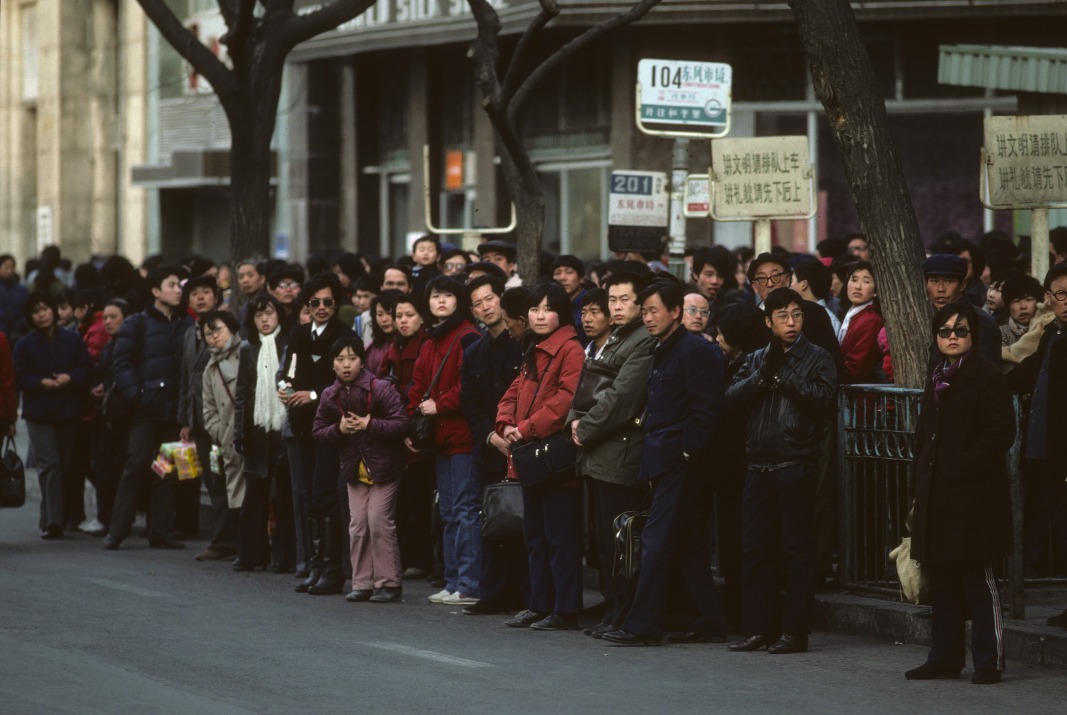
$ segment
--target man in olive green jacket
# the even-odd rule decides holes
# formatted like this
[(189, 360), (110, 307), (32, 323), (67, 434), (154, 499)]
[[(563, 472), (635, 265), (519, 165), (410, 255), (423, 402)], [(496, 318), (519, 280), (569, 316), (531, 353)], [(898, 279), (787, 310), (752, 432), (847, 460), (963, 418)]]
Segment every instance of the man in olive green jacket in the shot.
[(655, 342), (642, 323), (637, 295), (644, 285), (639, 276), (629, 273), (620, 273), (610, 277), (605, 284), (614, 331), (604, 347), (598, 361), (618, 371), (604, 394), (584, 413), (572, 408), (567, 421), (575, 442), (580, 448), (577, 463), (578, 473), (588, 479), (594, 538), (608, 610), (601, 624), (585, 633), (598, 638), (615, 628), (612, 624), (623, 607), (627, 589), (625, 579), (613, 577), (614, 539), (613, 520), (622, 512), (640, 509), (647, 491), (647, 484), (638, 485), (637, 476), (641, 460), (642, 440), (641, 418), (647, 398), (649, 371)]

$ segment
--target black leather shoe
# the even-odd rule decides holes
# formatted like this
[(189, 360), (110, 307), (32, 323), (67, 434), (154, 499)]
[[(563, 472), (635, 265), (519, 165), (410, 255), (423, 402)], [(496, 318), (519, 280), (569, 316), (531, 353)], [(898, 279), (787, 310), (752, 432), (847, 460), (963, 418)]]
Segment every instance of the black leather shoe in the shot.
[(252, 564), (243, 562), (238, 559), (233, 562), (232, 569), (236, 572), (251, 572), (258, 568), (266, 569), (268, 565), (263, 563), (257, 564)]
[(503, 604), (495, 603), (491, 601), (479, 600), (477, 603), (468, 605), (463, 607), (462, 613), (466, 615), (491, 615), (509, 612), (513, 609), (508, 608)]
[(368, 601), (371, 599), (374, 592), (370, 589), (356, 589), (347, 594), (346, 601), (351, 602), (363, 602)]
[(1001, 671), (992, 669), (979, 669), (974, 672), (971, 681), (974, 684), (995, 684), (1001, 682)]
[(620, 646), (661, 646), (661, 639), (643, 636), (635, 634), (619, 629), (604, 634), (602, 639), (612, 644)]
[(154, 549), (177, 550), (184, 549), (186, 545), (182, 542), (176, 541), (169, 539), (159, 539), (155, 540), (149, 540), (150, 547)]
[(322, 571), (320, 567), (316, 565), (309, 570), (305, 579), (294, 587), (294, 591), (302, 593), (306, 593), (310, 587), (316, 584), (321, 579)]
[(750, 652), (759, 650), (775, 642), (775, 640), (772, 636), (752, 635), (743, 640), (732, 643), (728, 645), (728, 650), (735, 652)]
[(578, 630), (578, 616), (575, 614), (562, 615), (550, 614), (545, 618), (530, 625), (530, 629), (541, 631), (553, 631)]
[(667, 639), (670, 643), (682, 644), (711, 643), (726, 643), (726, 634), (709, 634), (690, 631), (689, 632), (668, 634)]
[(774, 644), (768, 647), (767, 652), (770, 654), (789, 654), (806, 652), (808, 649), (808, 635), (802, 635), (783, 634)]
[(583, 631), (584, 635), (592, 637), (596, 639), (602, 639), (604, 635), (618, 629), (615, 625), (609, 622), (602, 622), (593, 628), (586, 629)]
[(909, 680), (955, 679), (959, 677), (961, 670), (960, 668), (945, 667), (929, 663), (926, 663), (914, 669), (905, 672), (905, 678)]
[(1067, 608), (1064, 612), (1058, 615), (1048, 618), (1046, 622), (1048, 626), (1060, 627), (1067, 628)]
[(306, 592), (310, 595), (333, 595), (342, 593), (345, 576), (343, 570), (338, 567), (324, 570), (321, 578), (314, 584), (309, 587)]
[(545, 619), (550, 614), (535, 612), (528, 610), (523, 610), (510, 619), (505, 621), (505, 626), (516, 628), (529, 628), (532, 624)]
[(122, 542), (121, 539), (118, 539), (109, 534), (107, 534), (103, 539), (102, 543), (104, 548), (107, 550), (116, 550), (120, 548)]
[[(49, 524), (41, 533), (41, 538), (44, 540), (53, 540), (62, 538), (64, 530), (61, 526), (54, 524)], [(75, 531), (77, 530), (75, 526)]]
[(402, 589), (399, 587), (386, 587), (382, 586), (370, 597), (369, 601), (373, 603), (390, 603), (399, 602), (402, 597)]

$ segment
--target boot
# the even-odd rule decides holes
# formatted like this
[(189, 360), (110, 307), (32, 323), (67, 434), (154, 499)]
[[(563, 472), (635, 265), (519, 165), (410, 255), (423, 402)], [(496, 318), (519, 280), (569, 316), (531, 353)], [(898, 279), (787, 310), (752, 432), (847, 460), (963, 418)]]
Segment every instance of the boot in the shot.
[(310, 587), (316, 584), (322, 576), (322, 556), (323, 540), (320, 526), (321, 518), (309, 518), (308, 522), (309, 548), (311, 553), (307, 558), (309, 573), (307, 578), (295, 586), (295, 591), (303, 593), (308, 591)]
[(307, 593), (314, 595), (329, 595), (341, 593), (345, 578), (341, 563), (342, 552), (340, 520), (335, 517), (324, 517), (320, 519), (321, 547), (321, 574), (319, 580), (313, 585), (308, 588)]

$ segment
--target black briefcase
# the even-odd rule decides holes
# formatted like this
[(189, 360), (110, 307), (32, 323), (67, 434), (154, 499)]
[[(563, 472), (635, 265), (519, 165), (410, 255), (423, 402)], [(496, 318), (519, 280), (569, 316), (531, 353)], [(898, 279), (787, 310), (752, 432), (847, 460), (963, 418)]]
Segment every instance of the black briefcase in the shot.
[(2, 458), (0, 456), (0, 507), (9, 508), (15, 508), (23, 506), (26, 497), (25, 470), (23, 462), (15, 449), (14, 441), (9, 435), (4, 441)]
[(483, 520), (481, 534), (483, 539), (495, 541), (518, 540), (523, 539), (523, 524), (524, 502), (522, 486), (518, 481), (508, 480), (487, 485), (483, 490), (483, 499), (482, 512)]
[(649, 515), (649, 510), (623, 512), (616, 517), (613, 525), (615, 529), (615, 554), (614, 573), (631, 582), (635, 582), (640, 572), (642, 544), (642, 535), (645, 524)]

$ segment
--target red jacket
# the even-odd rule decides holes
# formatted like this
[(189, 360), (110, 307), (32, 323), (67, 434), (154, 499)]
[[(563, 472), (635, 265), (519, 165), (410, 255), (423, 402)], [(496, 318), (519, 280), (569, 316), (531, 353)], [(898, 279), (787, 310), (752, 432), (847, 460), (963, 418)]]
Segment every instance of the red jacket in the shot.
[(850, 320), (847, 331), (841, 343), (843, 370), (840, 382), (846, 384), (868, 383), (874, 380), (874, 370), (883, 356), (882, 351), (878, 344), (878, 336), (884, 325), (882, 318), (873, 304), (855, 314)]
[(17, 420), (18, 393), (16, 389), (15, 378), (11, 349), (6, 335), (0, 331), (0, 422), (13, 425)]
[[(539, 380), (530, 379), (525, 365), (501, 400), (496, 420), (496, 430), (501, 436), (505, 427), (516, 426), (525, 441), (542, 439), (562, 430), (566, 420), (582, 370), (585, 354), (573, 327), (565, 325), (543, 341), (533, 346), (536, 369)], [(513, 470), (509, 463), (509, 473)]]
[(428, 339), (422, 344), (418, 358), (415, 362), (413, 380), (407, 394), (407, 410), (409, 415), (414, 415), (438, 369), (445, 362), (430, 396), (436, 403), (434, 442), (439, 455), (446, 456), (471, 453), (473, 449), (471, 435), (460, 408), (460, 383), (463, 349), (479, 337), (478, 331), (463, 316), (455, 316), (427, 331)]
[(103, 322), (102, 311), (99, 311), (94, 314), (92, 322), (82, 335), (88, 351), (94, 365), (98, 363), (103, 349), (112, 338), (106, 332)]

